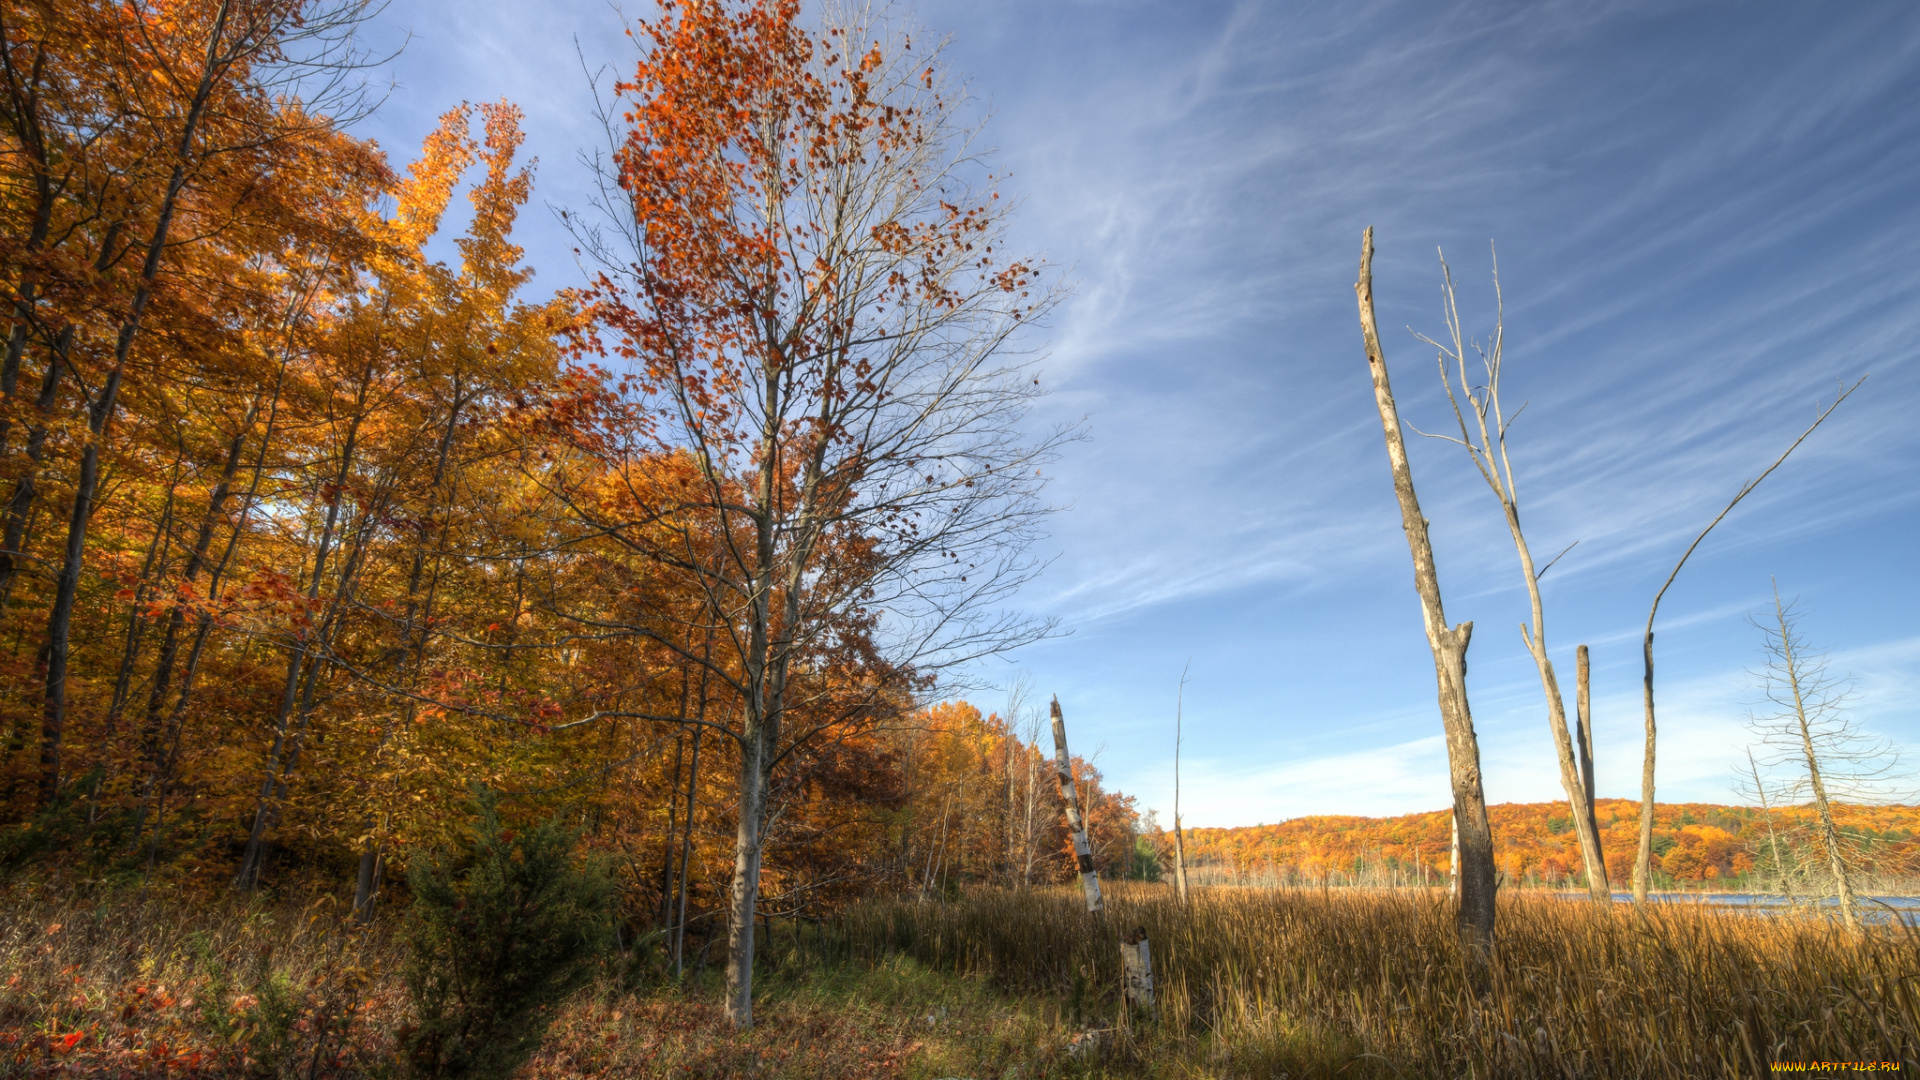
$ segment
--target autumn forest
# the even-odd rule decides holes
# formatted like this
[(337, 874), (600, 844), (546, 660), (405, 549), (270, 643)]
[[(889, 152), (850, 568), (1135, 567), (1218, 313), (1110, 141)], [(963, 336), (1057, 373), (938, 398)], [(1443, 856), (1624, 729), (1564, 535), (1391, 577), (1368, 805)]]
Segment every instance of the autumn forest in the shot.
[[(881, 899), (948, 920), (985, 896), (1043, 895), (1071, 939), (1082, 870), (1111, 882), (1120, 912), (1172, 890), (1177, 859), (1195, 887), (1371, 886), (1443, 897), (1454, 868), (1449, 812), (1175, 831), (1065, 744), (1042, 687), (989, 692), (976, 667), (1055, 632), (1019, 606), (1049, 512), (1048, 469), (1079, 429), (1035, 427), (1041, 372), (1016, 341), (1061, 300), (1062, 274), (1007, 240), (1010, 199), (972, 147), (959, 84), (929, 46), (868, 20), (812, 21), (790, 0), (665, 4), (633, 23), (642, 59), (607, 89), (604, 154), (558, 167), (594, 169), (600, 205), (563, 211), (589, 284), (539, 291), (514, 231), (539, 205), (516, 104), (452, 102), (421, 147), (382, 147), (351, 127), (377, 100), (356, 31), (379, 11), (362, 0), (7, 0), (0, 8), (0, 286), (6, 295), (0, 413), (0, 862), (20, 911), (162, 894), (196, 904), (325, 904), (344, 941), (428, 940), (441, 854), (495, 846), (532, 866), (543, 832), (606, 881), (609, 949), (665, 980), (711, 978), (712, 1031), (753, 1028), (756, 968), (866, 955), (844, 914)], [(233, 1003), (229, 1050), (176, 1060), (149, 1034), (112, 1035), (79, 1015), (7, 1044), (19, 1076), (97, 1047), (93, 1068), (284, 1073), (349, 1076), (400, 1051), (416, 1076), (592, 1072), (527, 1042), (496, 1067), (435, 1032), (420, 976), (410, 1026), (362, 1046), (342, 1026), (378, 992), (338, 1005), (338, 958), (318, 964), (283, 1026), (205, 966), (173, 982)], [(1607, 879), (1628, 882), (1644, 832), (1655, 888), (1751, 887), (1783, 871), (1775, 826), (1811, 852), (1813, 809), (1596, 801), (1590, 811)], [(1492, 871), (1504, 886), (1584, 889), (1583, 818), (1556, 802), (1491, 807)], [(1841, 821), (1866, 875), (1916, 876), (1914, 810), (1842, 806)], [(793, 1067), (891, 1077), (928, 1052), (900, 1038), (856, 1061)], [(563, 1045), (592, 1026), (680, 1015), (666, 1000), (565, 1014)], [(1096, 997), (1046, 945), (1033, 953), (1076, 997), (1055, 1028), (1089, 1029)], [(897, 921), (871, 933), (938, 968), (949, 938)], [(891, 1039), (864, 1030), (808, 1040), (813, 1052)], [(1211, 999), (1180, 1024), (1227, 1031), (1225, 1005)], [(1016, 983), (989, 948), (953, 963)], [(1099, 1068), (1141, 1069), (1145, 1050), (1105, 1048)], [(0, 1006), (0, 1029), (27, 1031), (26, 1013)], [(79, 916), (48, 914), (32, 924), (47, 936)], [(1060, 1049), (1048, 1069), (1094, 1068)]]

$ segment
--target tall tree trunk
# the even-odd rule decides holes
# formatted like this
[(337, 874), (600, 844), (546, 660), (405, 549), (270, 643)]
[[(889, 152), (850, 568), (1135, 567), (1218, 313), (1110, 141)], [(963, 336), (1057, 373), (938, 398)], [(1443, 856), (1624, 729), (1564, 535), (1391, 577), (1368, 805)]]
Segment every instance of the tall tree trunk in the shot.
[(46, 674), (40, 794), (43, 806), (52, 803), (60, 782), (61, 746), (64, 729), (72, 615), (99, 475), (99, 454), (117, 406), (119, 389), (157, 277), (180, 195), (186, 184), (192, 145), (213, 90), (219, 46), (224, 37), (229, 4), (223, 0), (216, 14), (201, 75), (182, 126), (173, 167), (148, 243), (139, 281), (117, 335), (111, 367), (88, 412), (87, 440), (82, 454), (63, 557), (47, 629), (48, 661)]
[[(401, 627), (402, 633), (399, 664), (409, 689), (417, 689), (423, 673), (435, 590), (430, 588), (423, 599), (421, 591), (433, 529), (424, 525), (412, 557)], [(439, 510), (459, 418), (468, 400), (461, 394), (460, 381), (456, 375), (449, 414), (439, 442), (434, 471), (429, 482), (430, 497), (426, 516), (428, 520)], [(375, 896), (373, 889), (381, 862), (381, 854), (374, 827), (376, 820), (370, 812), (366, 820), (367, 840), (358, 860), (355, 912), (361, 923), (371, 923)], [(391, 719), (383, 724), (374, 752), (375, 759), (383, 751), (393, 731)], [(411, 697), (403, 704), (403, 730), (412, 724), (417, 704)], [(449, 516), (453, 502), (450, 494), (445, 499)], [(436, 559), (435, 583), (438, 579), (438, 564)], [(445, 519), (440, 529), (444, 535)]]
[[(102, 740), (107, 761), (111, 761), (118, 721), (130, 693), (132, 677), (142, 651), (148, 623), (145, 609), (157, 579), (165, 575), (165, 565), (170, 557), (174, 506), (177, 496), (180, 461), (176, 461), (175, 471), (170, 481), (162, 514), (143, 564), (135, 594), (131, 601), (122, 655), (105, 720)], [(95, 820), (98, 796), (107, 778), (107, 769), (102, 768), (91, 785), (88, 816), (89, 823)]]
[[(1643, 905), (1647, 902), (1650, 878), (1655, 802), (1656, 717), (1654, 703), (1653, 619), (1652, 614), (1643, 637), (1643, 702), (1644, 736), (1638, 838), (1632, 885), (1634, 904)], [(1656, 611), (1659, 599), (1657, 595), (1654, 603)]]
[[(682, 976), (688, 901), (688, 885), (699, 774), (699, 761), (704, 727), (696, 727), (691, 750), (691, 761), (687, 783), (685, 820), (679, 864), (677, 910), (674, 927), (674, 970), (676, 981)], [(705, 705), (704, 697), (699, 708), (704, 719)]]
[[(310, 697), (324, 645), (321, 638), (330, 624), (341, 592), (346, 586), (345, 573), (319, 629), (299, 632), (289, 649), (287, 671), (267, 759), (265, 774), (249, 836), (233, 888), (249, 892), (258, 886), (266, 832), (270, 828), (285, 766), (284, 758), (292, 757), (296, 736), (292, 728), (298, 702)], [(370, 359), (357, 392), (354, 415), (341, 452), (341, 464), (327, 497), (328, 508), (315, 556), (314, 570), (306, 591), (309, 609), (316, 603), (321, 588), (352, 469), (372, 366)], [(308, 675), (309, 660), (314, 671)]]
[(1590, 826), (1596, 839), (1600, 836), (1595, 803), (1597, 798), (1593, 754), (1593, 737), (1590, 695), (1590, 659), (1588, 645), (1580, 644), (1576, 652), (1576, 724), (1580, 771), (1585, 793)]
[[(213, 628), (212, 613), (203, 611), (197, 620), (194, 636), (180, 670), (179, 690), (173, 706), (165, 740), (169, 748), (149, 784), (133, 833), (134, 845), (138, 845), (148, 802), (153, 805), (154, 831), (147, 862), (149, 872), (156, 863), (161, 842), (166, 800), (198, 669)], [(216, 600), (226, 571), (246, 531), (249, 518), (257, 503), (266, 461), (275, 434), (289, 357), (283, 354), (270, 400), (266, 422), (252, 468), (250, 482), (220, 557), (209, 572), (206, 594), (208, 601)]]
[[(163, 714), (186, 617), (187, 606), (177, 598), (171, 606), (159, 649), (145, 711), (142, 746), (150, 769), (157, 771), (163, 737)], [(210, 494), (207, 509), (200, 522), (181, 577), (182, 588), (194, 585), (205, 566), (212, 541), (240, 466), (245, 437), (257, 413), (257, 402), (246, 413), (228, 443), (221, 473)]]
[(1469, 621), (1449, 629), (1442, 602), (1427, 524), (1418, 503), (1374, 315), (1371, 274), (1372, 228), (1365, 231), (1356, 291), (1367, 357), (1397, 496), (1414, 565), (1415, 584), (1421, 600), (1424, 627), (1434, 659), (1441, 716), (1447, 742), (1455, 815), (1460, 834), (1461, 864), (1458, 922), (1463, 941), (1474, 950), (1489, 950), (1494, 943), (1496, 882), (1491, 834), (1482, 782), (1480, 758), (1466, 687), (1466, 655), (1473, 625)]
[(1050, 706), (1055, 755), (1056, 779), (1075, 853), (1077, 869), (1089, 913), (1100, 914), (1104, 908), (1097, 870), (1093, 862), (1086, 826), (1078, 801), (1075, 781), (1072, 773), (1063, 715), (1056, 696)]
[[(58, 399), (62, 373), (68, 366), (75, 333), (74, 325), (67, 325), (55, 337), (49, 349), (48, 362), (35, 403), (35, 422), (30, 425), (25, 446), (27, 461), (18, 477), (5, 514), (4, 541), (0, 543), (0, 618), (4, 618), (27, 542), (29, 521), (36, 497), (36, 482), (43, 459), (49, 427)], [(125, 223), (117, 220), (110, 224), (94, 261), (94, 271), (103, 275), (112, 264)], [(14, 367), (12, 378), (17, 379), (17, 358), (12, 357), (13, 338), (9, 338), (9, 362)], [(13, 387), (8, 384), (9, 397)]]
[[(674, 859), (678, 825), (679, 786), (683, 763), (684, 729), (676, 732), (672, 777), (667, 791), (668, 820), (662, 843), (661, 856), (659, 899), (656, 922), (663, 931), (670, 930), (671, 925), (674, 878)], [(685, 671), (683, 667), (683, 683), (681, 715), (685, 716)]]
[(765, 743), (758, 723), (749, 722), (743, 742), (738, 778), (740, 794), (734, 850), (735, 855), (728, 921), (728, 956), (726, 972), (726, 1013), (735, 1030), (749, 1030), (753, 1025), (752, 984), (757, 905), (763, 837), (761, 833), (766, 801)]
[(75, 332), (69, 325), (59, 334), (50, 350), (47, 369), (44, 373), (36, 402), (35, 422), (29, 427), (25, 448), (27, 463), (16, 481), (5, 512), (4, 539), (0, 541), (0, 616), (5, 614), (18, 573), (19, 563), (24, 557), (30, 515), (37, 495), (37, 482), (52, 417)]

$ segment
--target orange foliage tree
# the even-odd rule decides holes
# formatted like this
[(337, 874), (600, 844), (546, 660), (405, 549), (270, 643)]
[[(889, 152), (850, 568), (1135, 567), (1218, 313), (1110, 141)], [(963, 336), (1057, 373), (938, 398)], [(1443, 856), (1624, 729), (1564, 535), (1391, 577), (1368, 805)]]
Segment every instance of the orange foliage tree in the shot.
[[(588, 292), (535, 301), (514, 229), (533, 188), (517, 110), (506, 103), (452, 108), (404, 171), (338, 121), (352, 99), (302, 100), (286, 73), (344, 72), (360, 4), (306, 0), (26, 1), (0, 12), (0, 596), (0, 864), (49, 854), (94, 876), (151, 878), (186, 888), (339, 888), (370, 918), (398, 865), (453, 836), (479, 783), (514, 821), (566, 813), (621, 871), (623, 939), (665, 928), (676, 961), (698, 964), (723, 940), (733, 967), (750, 963), (755, 920), (815, 918), (825, 904), (870, 891), (1058, 881), (1065, 834), (1031, 734), (959, 703), (920, 708), (948, 667), (1029, 639), (1046, 628), (1002, 612), (1040, 513), (1038, 473), (1059, 439), (1021, 435), (1035, 380), (1001, 346), (1051, 300), (1029, 265), (1003, 257), (992, 178), (976, 174), (935, 61), (859, 28), (809, 33), (788, 4), (680, 4), (641, 28), (650, 53), (628, 86), (613, 185), (628, 250)], [(1078, 761), (1102, 862), (1119, 863), (1136, 827), (1131, 806)], [(461, 196), (473, 213), (457, 237), (442, 225)]]
[[(1201, 880), (1227, 883), (1444, 886), (1449, 863), (1449, 821), (1445, 811), (1386, 818), (1309, 816), (1270, 826), (1194, 829), (1189, 838), (1191, 858), (1204, 872)], [(1814, 814), (1810, 807), (1774, 808), (1770, 832), (1767, 812), (1757, 808), (1703, 804), (1658, 804), (1655, 808), (1655, 866), (1670, 886), (1681, 887), (1748, 887), (1774, 832), (1803, 831)], [(1562, 888), (1578, 885), (1582, 862), (1572, 821), (1564, 804), (1501, 804), (1490, 808), (1497, 866), (1509, 884)], [(1895, 806), (1848, 806), (1838, 814), (1868, 873), (1907, 877), (1920, 872), (1920, 808)], [(1637, 801), (1614, 799), (1596, 802), (1596, 815), (1617, 874), (1631, 865), (1640, 814)]]
[(1060, 435), (1028, 441), (1020, 426), (1037, 383), (1020, 363), (1000, 359), (1007, 338), (1050, 302), (1030, 263), (1006, 256), (996, 192), (982, 190), (936, 57), (915, 58), (909, 41), (856, 20), (815, 34), (798, 25), (795, 1), (677, 4), (638, 28), (647, 55), (619, 92), (618, 144), (607, 177), (612, 230), (581, 233), (604, 269), (588, 298), (596, 326), (581, 347), (611, 353), (622, 370), (582, 389), (582, 404), (567, 404), (581, 467), (552, 488), (582, 531), (695, 605), (647, 604), (625, 614), (570, 599), (548, 609), (580, 629), (630, 635), (697, 665), (730, 694), (732, 712), (702, 722), (734, 751), (738, 805), (728, 949), (728, 1012), (736, 1026), (750, 1026), (754, 923), (767, 823), (779, 815), (777, 774), (816, 742), (855, 739), (861, 726), (900, 712), (908, 694), (943, 667), (1029, 641), (1044, 629), (998, 609), (1033, 567), (1022, 552), (1041, 513), (1038, 473)]

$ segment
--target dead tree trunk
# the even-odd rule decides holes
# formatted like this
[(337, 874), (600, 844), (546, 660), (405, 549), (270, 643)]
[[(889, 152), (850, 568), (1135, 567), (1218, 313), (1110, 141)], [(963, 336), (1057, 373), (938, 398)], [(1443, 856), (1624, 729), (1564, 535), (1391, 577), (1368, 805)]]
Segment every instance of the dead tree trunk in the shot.
[(1188, 901), (1188, 883), (1184, 853), (1183, 833), (1180, 812), (1180, 754), (1183, 729), (1183, 695), (1187, 672), (1183, 669), (1176, 705), (1176, 748), (1174, 764), (1174, 835), (1176, 888), (1178, 901), (1184, 906)]
[(1846, 926), (1855, 936), (1861, 933), (1857, 904), (1839, 838), (1809, 716), (1810, 708), (1803, 682), (1804, 678), (1796, 638), (1776, 588), (1775, 603), (1779, 631), (1777, 659), (1791, 695), (1794, 722), (1804, 758), (1819, 823), (1819, 830), (1833, 880), (1836, 897)]
[(1645, 736), (1638, 846), (1633, 879), (1634, 900), (1637, 905), (1646, 903), (1650, 877), (1655, 803), (1655, 749), (1656, 739), (1653, 648), (1655, 620), (1660, 602), (1692, 554), (1711, 531), (1749, 494), (1769, 475), (1783, 463), (1865, 379), (1865, 375), (1839, 393), (1835, 401), (1819, 414), (1813, 422), (1767, 469), (1742, 487), (1719, 514), (1696, 537), (1683, 554), (1653, 600), (1643, 638), (1643, 697)]
[(1576, 738), (1581, 776), (1585, 792), (1589, 824), (1597, 843), (1600, 834), (1595, 804), (1596, 798), (1596, 785), (1593, 760), (1593, 737), (1590, 698), (1590, 659), (1588, 645), (1582, 644), (1576, 649)]
[(1456, 822), (1462, 837), (1458, 922), (1463, 941), (1475, 950), (1492, 948), (1495, 922), (1495, 877), (1491, 835), (1482, 783), (1480, 757), (1465, 684), (1466, 656), (1472, 629), (1471, 621), (1450, 628), (1446, 622), (1426, 521), (1419, 507), (1375, 319), (1371, 280), (1372, 228), (1365, 231), (1356, 292), (1367, 357), (1397, 496), (1414, 565), (1415, 585), (1421, 600), (1424, 628), (1434, 657), (1440, 710), (1447, 743)]
[(1450, 853), (1448, 887), (1448, 895), (1450, 899), (1457, 897), (1458, 893), (1460, 858), (1458, 813), (1450, 815)]
[[(1506, 438), (1512, 419), (1505, 416), (1501, 401), (1501, 377), (1503, 362), (1503, 306), (1489, 343), (1474, 346), (1484, 366), (1484, 382), (1476, 387), (1468, 374), (1465, 354), (1469, 351), (1458, 314), (1450, 271), (1442, 257), (1443, 295), (1449, 341), (1446, 345), (1422, 334), (1422, 340), (1437, 348), (1441, 379), (1459, 426), (1459, 437), (1434, 436), (1461, 445), (1499, 502), (1516, 552), (1529, 598), (1531, 622), (1521, 624), (1524, 641), (1538, 671), (1546, 701), (1549, 730), (1554, 742), (1562, 785), (1567, 796), (1591, 898), (1598, 903), (1610, 902), (1605, 865), (1567, 720), (1565, 704), (1545, 638), (1544, 607), (1539, 581), (1559, 556), (1537, 567), (1521, 524), (1516, 481)], [(1497, 302), (1501, 294), (1496, 267), (1494, 282)]]
[(1056, 777), (1076, 858), (1076, 863), (1089, 913), (1100, 914), (1104, 908), (1097, 871), (1094, 865), (1085, 824), (1081, 814), (1072, 772), (1062, 711), (1056, 697), (1051, 702), (1052, 731), (1055, 745)]
[(1139, 928), (1122, 937), (1120, 945), (1123, 975), (1123, 1018), (1130, 1018), (1137, 1010), (1151, 1016), (1154, 1009), (1154, 984), (1148, 938), (1144, 928)]

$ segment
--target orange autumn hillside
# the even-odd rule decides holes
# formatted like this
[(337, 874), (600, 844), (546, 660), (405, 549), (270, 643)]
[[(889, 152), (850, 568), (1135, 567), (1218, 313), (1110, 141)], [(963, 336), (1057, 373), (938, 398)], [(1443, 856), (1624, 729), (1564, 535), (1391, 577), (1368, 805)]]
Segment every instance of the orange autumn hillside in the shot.
[[(1448, 815), (1445, 810), (1386, 818), (1313, 815), (1272, 825), (1234, 828), (1193, 828), (1186, 831), (1187, 856), (1204, 881), (1391, 884), (1446, 881), (1449, 853)], [(1770, 824), (1759, 808), (1686, 803), (1656, 805), (1654, 844), (1656, 871), (1668, 884), (1737, 886), (1750, 876), (1774, 839), (1791, 846), (1812, 819), (1810, 807), (1774, 809)], [(1533, 803), (1490, 806), (1497, 866), (1509, 882), (1554, 886), (1578, 881), (1580, 859), (1565, 803)], [(1920, 874), (1920, 806), (1836, 806), (1836, 820), (1858, 851), (1861, 870), (1882, 875)], [(1596, 807), (1610, 880), (1618, 888), (1626, 883), (1637, 842), (1637, 801), (1602, 798)]]

